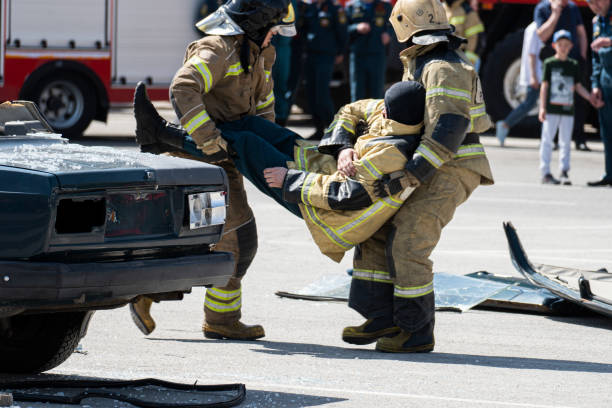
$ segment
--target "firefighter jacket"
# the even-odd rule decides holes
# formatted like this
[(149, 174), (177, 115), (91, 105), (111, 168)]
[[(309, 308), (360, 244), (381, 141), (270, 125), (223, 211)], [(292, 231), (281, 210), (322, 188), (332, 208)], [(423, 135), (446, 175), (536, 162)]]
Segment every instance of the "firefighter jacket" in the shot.
[[(259, 115), (274, 121), (274, 105), (273, 82), (271, 75), (271, 69), (275, 59), (275, 47), (268, 47), (262, 50), (254, 43), (242, 35), (232, 36), (207, 35), (197, 41), (191, 43), (187, 48), (183, 64), (174, 77), (170, 88), (171, 98), (183, 127), (196, 143), (197, 147), (206, 154), (212, 155), (228, 148), (216, 126), (218, 124), (237, 120), (249, 115)], [(250, 63), (248, 70), (242, 66), (240, 56), (243, 41), (248, 41)]]
[[(592, 88), (600, 88), (604, 87), (609, 88), (612, 84), (610, 77), (612, 76), (612, 47), (604, 47), (595, 52), (592, 53), (592, 74), (591, 76)], [(612, 38), (612, 7), (610, 7), (606, 16), (600, 16), (598, 15), (593, 18), (593, 40), (594, 40), (600, 37), (608, 37)]]
[(455, 27), (455, 35), (466, 38), (468, 42), (461, 47), (472, 64), (476, 66), (480, 59), (477, 53), (477, 49), (479, 45), (479, 34), (484, 33), (484, 26), (478, 15), (477, 11), (470, 6), (468, 0), (456, 0), (449, 5), (446, 1), (443, 4), (449, 23)]
[[(419, 143), (422, 124), (409, 126), (384, 118), (382, 114), (384, 100), (369, 99), (360, 101), (344, 106), (336, 115), (318, 148), (306, 141), (299, 141), (294, 153), (294, 162), (288, 163), (289, 170), (283, 184), (283, 197), (286, 201), (298, 203), (303, 217), (312, 236), (322, 253), (339, 263), (347, 250), (369, 238), (396, 212), (415, 188), (407, 186), (394, 194), (382, 197), (376, 191), (377, 182), (390, 174), (402, 170)], [(333, 155), (324, 153), (335, 153), (341, 146), (353, 146), (361, 158), (354, 163), (358, 173), (350, 179), (337, 171), (337, 164)], [(364, 133), (357, 138), (360, 133), (359, 127)]]
[(493, 184), (492, 173), (483, 147), (480, 143), (477, 134), (488, 130), (492, 125), (486, 110), (480, 80), (473, 66), (461, 51), (456, 49), (457, 37), (450, 36), (450, 44), (446, 42), (423, 46), (415, 45), (401, 52), (400, 56), (405, 68), (403, 80), (413, 80), (421, 83), (426, 89), (424, 124), (424, 131), (421, 142), (413, 159), (407, 165), (407, 169), (422, 182), (429, 180), (437, 169), (444, 165), (463, 167), (475, 172), (481, 176), (481, 185)]

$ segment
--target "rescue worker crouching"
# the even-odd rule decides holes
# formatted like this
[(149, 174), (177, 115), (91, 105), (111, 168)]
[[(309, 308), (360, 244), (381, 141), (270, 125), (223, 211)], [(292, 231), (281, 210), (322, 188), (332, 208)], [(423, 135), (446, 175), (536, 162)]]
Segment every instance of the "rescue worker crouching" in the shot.
[[(365, 344), (376, 342), (376, 350), (386, 352), (428, 352), (434, 350), (434, 301), (432, 263), (429, 257), (440, 239), (442, 229), (453, 217), (456, 207), (465, 201), (477, 186), (493, 184), (493, 179), (488, 161), (477, 134), (490, 128), (491, 123), (486, 112), (479, 78), (475, 69), (460, 49), (463, 39), (454, 36), (440, 0), (399, 0), (393, 8), (390, 20), (399, 41), (408, 43), (408, 48), (399, 54), (405, 69), (403, 79), (417, 81), (425, 87), (426, 95), (423, 136), (414, 156), (407, 164), (404, 171), (417, 180), (419, 185), (391, 220), (369, 239), (356, 248), (352, 281), (348, 305), (368, 319), (359, 326), (345, 327), (342, 336), (344, 341), (354, 344)], [(340, 153), (339, 164), (353, 153), (349, 148)]]
[[(193, 156), (178, 151), (197, 152), (203, 161), (219, 165), (226, 171), (229, 181), (229, 206), (224, 235), (215, 250), (232, 252), (236, 261), (235, 273), (224, 288), (207, 288), (204, 306), (205, 321), (202, 329), (206, 338), (223, 338), (249, 340), (260, 338), (266, 335), (261, 325), (247, 326), (240, 321), (242, 301), (241, 281), (257, 251), (257, 231), (253, 213), (248, 204), (242, 176), (235, 167), (228, 152), (227, 144), (221, 136), (223, 123), (238, 121), (256, 115), (274, 122), (274, 100), (271, 70), (275, 57), (275, 49), (268, 46), (274, 33), (290, 36), (295, 35), (294, 21), (283, 21), (289, 14), (290, 0), (231, 0), (200, 22), (196, 26), (207, 35), (188, 46), (182, 67), (177, 72), (170, 87), (171, 101), (182, 126), (173, 125), (161, 119), (147, 98), (143, 83), (137, 86), (134, 103), (137, 123), (136, 136), (142, 150), (157, 153), (170, 151), (175, 155), (191, 158)], [(151, 302), (146, 297), (131, 305), (132, 316), (143, 332), (148, 335), (155, 327), (150, 311)]]

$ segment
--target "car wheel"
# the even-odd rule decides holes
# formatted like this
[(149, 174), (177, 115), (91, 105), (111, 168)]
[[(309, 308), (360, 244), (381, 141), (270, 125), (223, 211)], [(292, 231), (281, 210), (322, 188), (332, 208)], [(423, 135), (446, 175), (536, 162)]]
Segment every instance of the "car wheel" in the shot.
[[(483, 71), (482, 78), (483, 88), (488, 112), (494, 121), (503, 119), (524, 100), (526, 94), (519, 85), (519, 80), (521, 60), (521, 54), (524, 30), (519, 30), (508, 35), (494, 47), (493, 51), (487, 56), (487, 61)], [(536, 106), (520, 124), (536, 131), (538, 125)]]
[(24, 314), (0, 319), (0, 351), (2, 362), (0, 366), (0, 373), (37, 373), (49, 370), (64, 362), (75, 350), (81, 337), (83, 326), (88, 323), (90, 312), (72, 312), (66, 313)]
[(27, 93), (31, 100), (35, 102), (50, 124), (58, 132), (69, 138), (80, 136), (93, 120), (96, 110), (95, 90), (82, 78), (73, 74), (60, 74), (47, 77), (40, 81), (32, 91)]

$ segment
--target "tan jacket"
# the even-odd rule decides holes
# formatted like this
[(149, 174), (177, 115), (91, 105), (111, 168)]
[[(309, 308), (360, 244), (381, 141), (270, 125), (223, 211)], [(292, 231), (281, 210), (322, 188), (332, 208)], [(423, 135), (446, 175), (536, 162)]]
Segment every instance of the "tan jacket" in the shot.
[[(486, 111), (479, 75), (461, 51), (448, 49), (443, 43), (425, 46), (413, 46), (401, 52), (400, 56), (405, 68), (403, 80), (413, 80), (421, 83), (426, 89), (424, 132), (421, 143), (417, 150), (414, 161), (419, 166), (413, 170), (421, 177), (430, 177), (433, 172), (443, 165), (456, 166), (466, 168), (481, 175), (481, 184), (486, 185), (493, 184), (493, 176), (482, 145), (478, 143), (471, 144), (463, 142), (468, 135), (481, 133), (493, 126)], [(463, 131), (459, 134), (457, 130), (464, 126)]]
[(443, 4), (449, 23), (455, 26), (455, 34), (461, 37), (466, 38), (468, 42), (460, 47), (473, 65), (480, 57), (475, 53), (478, 46), (478, 35), (484, 32), (484, 26), (478, 15), (477, 11), (471, 8), (467, 0), (457, 0), (449, 7), (447, 3), (443, 1)]
[(260, 115), (270, 120), (274, 121), (274, 105), (273, 82), (271, 76), (271, 69), (275, 59), (275, 48), (271, 46), (262, 50), (249, 39), (250, 53), (250, 68), (248, 75), (240, 61), (241, 44), (244, 36), (226, 36), (208, 35), (190, 44), (187, 48), (183, 65), (175, 75), (170, 88), (173, 101), (180, 114), (180, 121), (185, 130), (191, 135), (198, 147), (206, 154), (214, 154), (227, 146), (215, 124), (237, 120), (250, 115)]
[(367, 132), (356, 139), (356, 132), (352, 132), (351, 142), (361, 158), (354, 163), (358, 173), (350, 179), (337, 171), (337, 164), (332, 155), (320, 153), (318, 148), (307, 141), (300, 141), (294, 152), (295, 161), (288, 163), (289, 169), (283, 188), (283, 194), (286, 201), (298, 203), (303, 217), (312, 236), (322, 253), (339, 263), (347, 250), (371, 237), (399, 208), (414, 188), (408, 188), (381, 199), (375, 192), (375, 182), (388, 174), (401, 170), (418, 145), (421, 125), (409, 126), (384, 118), (382, 114), (383, 100), (368, 99), (344, 106), (336, 115), (327, 133), (333, 132), (335, 128), (356, 130), (358, 122), (367, 127)]

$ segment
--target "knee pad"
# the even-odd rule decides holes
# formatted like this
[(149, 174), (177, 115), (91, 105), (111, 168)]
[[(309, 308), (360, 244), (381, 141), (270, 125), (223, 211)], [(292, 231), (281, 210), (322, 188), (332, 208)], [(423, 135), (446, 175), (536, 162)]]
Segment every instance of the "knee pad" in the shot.
[(258, 239), (255, 219), (253, 218), (251, 221), (237, 229), (236, 231), (238, 243), (239, 254), (239, 258), (237, 259), (236, 276), (240, 278), (244, 276), (256, 254), (258, 245)]

